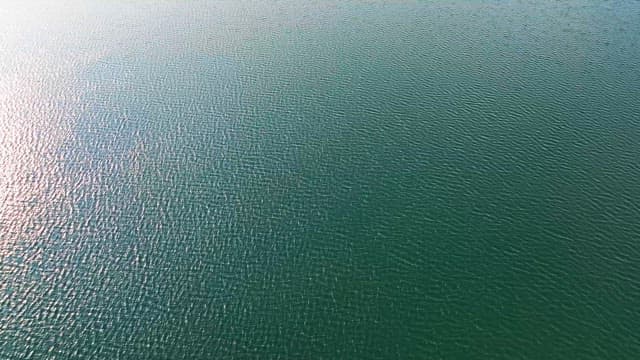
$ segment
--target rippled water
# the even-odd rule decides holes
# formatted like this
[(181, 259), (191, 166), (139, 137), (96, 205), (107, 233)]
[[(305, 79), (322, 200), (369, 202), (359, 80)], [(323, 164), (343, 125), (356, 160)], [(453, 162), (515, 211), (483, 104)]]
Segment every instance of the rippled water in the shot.
[(7, 1), (0, 4), (0, 359), (211, 359), (218, 358), (353, 359), (458, 358), (633, 359), (640, 351), (640, 1), (491, 1), (131, 1), (107, 0)]

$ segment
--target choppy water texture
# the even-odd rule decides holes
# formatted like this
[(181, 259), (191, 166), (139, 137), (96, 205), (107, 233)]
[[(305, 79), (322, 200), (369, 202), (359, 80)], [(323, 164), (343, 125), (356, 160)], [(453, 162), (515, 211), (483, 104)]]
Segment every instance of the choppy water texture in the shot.
[(638, 359), (640, 352), (640, 2), (636, 1), (257, 1), (109, 1), (103, 0), (11, 1), (0, 2), (0, 359), (213, 359), (221, 358), (361, 359)]

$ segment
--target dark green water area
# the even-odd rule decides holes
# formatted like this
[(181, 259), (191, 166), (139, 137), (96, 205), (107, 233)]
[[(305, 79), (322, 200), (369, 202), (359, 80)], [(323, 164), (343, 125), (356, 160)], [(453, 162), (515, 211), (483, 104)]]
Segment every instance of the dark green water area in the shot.
[(249, 1), (105, 0), (7, 1), (0, 2), (0, 359), (640, 359), (640, 1), (418, 1), (294, 0)]

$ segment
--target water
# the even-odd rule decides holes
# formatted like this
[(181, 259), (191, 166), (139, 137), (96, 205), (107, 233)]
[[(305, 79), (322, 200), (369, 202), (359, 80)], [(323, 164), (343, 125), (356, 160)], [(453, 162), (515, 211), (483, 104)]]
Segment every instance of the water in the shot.
[(8, 1), (0, 6), (0, 359), (199, 359), (250, 358), (405, 359), (409, 358), (484, 359), (634, 359), (640, 354), (640, 181), (640, 2), (462, 1), (449, 3), (424, 1), (104, 1), (100, 0)]

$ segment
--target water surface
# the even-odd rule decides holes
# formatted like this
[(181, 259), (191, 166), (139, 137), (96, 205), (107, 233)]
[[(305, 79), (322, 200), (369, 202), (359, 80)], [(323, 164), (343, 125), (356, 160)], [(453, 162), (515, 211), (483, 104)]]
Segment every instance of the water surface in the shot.
[(93, 359), (336, 358), (553, 359), (634, 359), (640, 352), (640, 184), (640, 2), (470, 1), (150, 1), (63, 0), (54, 2), (9, 0), (0, 7), (0, 359)]

